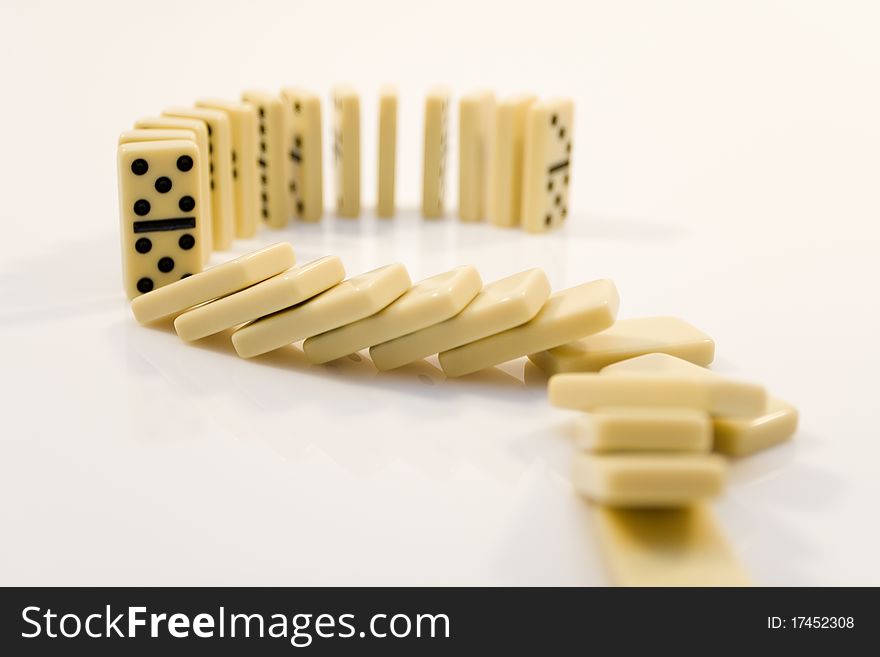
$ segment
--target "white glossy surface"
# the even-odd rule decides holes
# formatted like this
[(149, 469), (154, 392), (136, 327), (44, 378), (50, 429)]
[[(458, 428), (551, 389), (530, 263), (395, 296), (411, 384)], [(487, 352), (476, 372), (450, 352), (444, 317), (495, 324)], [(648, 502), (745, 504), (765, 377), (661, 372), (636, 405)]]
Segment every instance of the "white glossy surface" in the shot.
[[(877, 299), (880, 198), (877, 8), (874, 4), (645, 2), (587, 3), (569, 20), (570, 8), (548, 0), (540, 10), (505, 11), (509, 31), (483, 32), (496, 7), (450, 2), (424, 16), (414, 3), (369, 3), (346, 9), (315, 2), (295, 7), (257, 2), (218, 17), (215, 30), (197, 30), (207, 5), (102, 4), (99, 21), (72, 4), (11, 2), (0, 5), (0, 72), (8, 93), (1, 136), (4, 238), (0, 243), (0, 338), (5, 346), (0, 413), (0, 584), (594, 584), (606, 582), (586, 510), (570, 488), (567, 414), (550, 408), (542, 389), (521, 385), (521, 361), (471, 381), (438, 382), (426, 371), (376, 375), (366, 361), (310, 369), (300, 357), (261, 362), (240, 361), (220, 339), (188, 346), (171, 333), (137, 326), (121, 293), (115, 189), (115, 139), (138, 117), (209, 94), (236, 99), (242, 88), (300, 83), (321, 93), (328, 130), (328, 89), (336, 80), (354, 80), (363, 94), (365, 207), (372, 207), (377, 89), (387, 79), (401, 87), (398, 201), (411, 209), (419, 200), (422, 93), (438, 80), (448, 82), (456, 94), (491, 83), (500, 94), (526, 89), (545, 95), (572, 94), (577, 102), (571, 220), (565, 232), (542, 236), (447, 221), (424, 223), (411, 211), (391, 222), (328, 220), (238, 241), (229, 258), (285, 237), (296, 243), (298, 262), (336, 253), (352, 273), (400, 259), (416, 279), (466, 263), (476, 264), (486, 282), (534, 265), (545, 268), (555, 289), (600, 277), (614, 278), (621, 293), (621, 316), (679, 315), (716, 338), (718, 371), (762, 383), (801, 410), (802, 426), (794, 442), (733, 465), (729, 493), (715, 508), (755, 580), (764, 584), (880, 584), (876, 404), (880, 307)], [(195, 55), (213, 39), (243, 36), (249, 47), (215, 51), (207, 62)], [(396, 19), (388, 49), (376, 48), (374, 19)], [(164, 34), (133, 45), (135, 27)], [(315, 26), (290, 39), (290, 24)]]

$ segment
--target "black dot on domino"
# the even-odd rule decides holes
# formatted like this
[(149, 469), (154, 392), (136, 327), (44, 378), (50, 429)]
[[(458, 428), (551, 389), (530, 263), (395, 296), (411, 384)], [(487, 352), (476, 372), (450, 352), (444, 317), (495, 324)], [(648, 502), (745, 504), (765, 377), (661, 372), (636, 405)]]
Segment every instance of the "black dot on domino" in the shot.
[(549, 180), (547, 184), (547, 189), (548, 191), (552, 191), (554, 186), (552, 180)]
[(146, 293), (152, 290), (154, 285), (152, 279), (145, 277), (139, 279), (136, 285), (137, 289), (140, 293)]
[(289, 191), (293, 193), (297, 192), (296, 191), (296, 185), (295, 181), (291, 181), (289, 184)]
[(235, 163), (237, 159), (236, 153), (235, 149), (231, 150), (231, 159), (233, 163)]
[(560, 127), (558, 132), (559, 136), (560, 139), (564, 138), (565, 134), (565, 129), (564, 127)]
[(569, 177), (568, 174), (566, 174), (563, 179), (564, 184), (567, 185), (568, 185), (569, 181)]
[(179, 171), (185, 172), (190, 171), (193, 166), (193, 161), (191, 157), (187, 155), (181, 155), (177, 160), (177, 167)]
[(551, 214), (547, 214), (545, 217), (545, 223), (547, 226), (551, 225), (552, 221), (552, 216)]
[(301, 148), (302, 144), (302, 140), (300, 136), (295, 136), (294, 141), (295, 147), (297, 148)]
[(298, 201), (296, 205), (297, 214), (302, 215), (304, 211), (304, 204), (302, 201)]
[(551, 125), (553, 126), (557, 125), (558, 121), (558, 116), (557, 114), (553, 114), (551, 117)]
[(259, 127), (259, 131), (261, 134), (265, 134), (266, 130), (265, 131), (265, 126), (262, 124), (261, 123)]
[(160, 272), (167, 273), (173, 270), (175, 264), (172, 258), (166, 256), (159, 259), (157, 266)]
[(571, 142), (568, 142), (566, 145), (566, 151), (567, 153), (571, 153), (572, 146)]
[(192, 235), (188, 234), (184, 234), (179, 238), (178, 243), (179, 247), (184, 250), (189, 250), (193, 248), (195, 244), (195, 239)]
[(213, 131), (212, 132), (212, 128), (210, 124), (206, 124), (207, 132), (208, 135), (211, 136)]
[(160, 193), (166, 193), (170, 191), (172, 187), (172, 181), (167, 177), (164, 176), (159, 178), (155, 181), (155, 186), (156, 190)]
[(297, 114), (298, 113), (301, 111), (301, 103), (298, 101), (294, 103), (294, 110)]
[(268, 196), (266, 192), (263, 192), (261, 195), (262, 200), (264, 203), (268, 201)]
[(195, 207), (195, 201), (192, 197), (187, 195), (180, 198), (178, 205), (181, 211), (188, 212), (192, 211)]
[(264, 208), (262, 211), (262, 215), (264, 219), (268, 219), (268, 210)]
[(131, 169), (134, 174), (139, 176), (143, 175), (147, 172), (149, 167), (147, 161), (141, 158), (138, 158), (133, 161), (131, 165)]
[(262, 106), (258, 108), (260, 118), (265, 116), (265, 110)]
[(557, 206), (561, 205), (561, 195), (557, 195), (555, 198), (555, 203)]
[(151, 240), (145, 237), (143, 237), (138, 239), (135, 243), (135, 250), (141, 254), (145, 254), (149, 252), (152, 248), (152, 244)]
[(134, 204), (133, 208), (135, 213), (139, 216), (143, 216), (147, 215), (150, 211), (151, 207), (149, 201), (142, 199), (138, 199)]
[(567, 208), (565, 207), (564, 206), (561, 210), (561, 217), (564, 219), (567, 215)]

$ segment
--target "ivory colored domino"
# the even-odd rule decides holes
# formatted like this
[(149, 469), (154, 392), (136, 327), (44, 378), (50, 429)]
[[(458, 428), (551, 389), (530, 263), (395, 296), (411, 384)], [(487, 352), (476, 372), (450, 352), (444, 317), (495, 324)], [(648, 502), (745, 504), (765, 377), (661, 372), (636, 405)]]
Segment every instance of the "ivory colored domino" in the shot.
[(233, 344), (239, 356), (248, 358), (259, 355), (359, 320), (377, 313), (403, 294), (412, 286), (409, 276), (403, 264), (394, 263), (346, 280), (314, 298), (291, 308), (260, 319), (237, 330), (232, 336)]
[(601, 548), (615, 584), (622, 586), (750, 586), (752, 582), (708, 506), (704, 504), (695, 504), (684, 508), (668, 509), (627, 509), (599, 506), (593, 506), (593, 515)]
[(292, 267), (296, 261), (291, 244), (281, 242), (245, 255), (176, 282), (134, 299), (131, 307), (136, 320), (141, 323), (148, 323), (183, 311), (205, 302), (234, 293), (265, 280)]
[[(194, 198), (201, 202), (200, 221), (197, 222), (194, 233), (195, 243), (191, 249), (198, 253), (199, 265), (194, 271), (201, 271), (211, 254), (211, 231), (210, 196), (208, 192), (208, 179), (204, 176), (205, 168), (202, 163), (207, 161), (199, 148), (199, 164), (197, 174), (199, 181), (199, 193)], [(130, 144), (147, 141), (154, 141), (179, 140), (195, 142), (194, 133), (188, 130), (137, 128), (133, 130), (128, 130), (119, 135), (119, 144)], [(207, 198), (208, 206), (204, 205)]]
[(648, 317), (620, 320), (604, 331), (550, 350), (530, 354), (528, 358), (550, 376), (561, 373), (598, 371), (610, 364), (650, 353), (664, 353), (676, 356), (701, 366), (707, 366), (714, 360), (715, 344), (711, 337), (684, 321), (674, 317)]
[(192, 139), (169, 140), (121, 143), (118, 147), (118, 176), (124, 288), (128, 297), (132, 299), (177, 281), (183, 277), (200, 272), (204, 263), (203, 246), (199, 228), (204, 218), (201, 206), (200, 153)]
[(342, 281), (345, 275), (344, 266), (337, 256), (328, 256), (286, 271), (238, 292), (192, 309), (178, 316), (174, 322), (175, 329), (181, 338), (188, 341), (196, 340), (290, 307), (308, 300)]
[(392, 217), (395, 212), (396, 147), (398, 95), (395, 87), (385, 87), (380, 91), (379, 114), (378, 169), (377, 216), (384, 218)]
[(230, 247), (234, 236), (235, 214), (232, 185), (231, 137), (230, 122), (225, 113), (213, 109), (182, 107), (173, 107), (164, 111), (164, 115), (204, 121), (208, 134), (209, 170), (210, 185), (212, 194), (213, 222), (212, 231), (214, 250), (226, 250)]
[(427, 218), (436, 218), (444, 215), (444, 203), (448, 134), (448, 118), (449, 92), (444, 88), (437, 88), (430, 91), (426, 99), (424, 117), (424, 137), (422, 195), (422, 215)]
[(544, 272), (539, 269), (530, 269), (489, 284), (459, 313), (447, 320), (372, 347), (369, 354), (378, 370), (390, 370), (512, 328), (531, 320), (543, 306), (550, 293), (550, 285)]
[(336, 195), (336, 211), (339, 216), (353, 218), (360, 215), (360, 121), (359, 98), (355, 91), (347, 86), (340, 86), (333, 90), (332, 98), (334, 111), (334, 160)]
[(598, 452), (629, 452), (634, 451), (657, 452), (708, 452), (712, 445), (712, 425), (709, 415), (703, 411), (685, 408), (643, 407), (603, 407), (577, 417), (574, 425), (575, 443), (580, 450)]
[(533, 103), (527, 111), (524, 133), (522, 197), (522, 225), (528, 232), (543, 232), (560, 226), (568, 216), (572, 146), (573, 103), (569, 100), (552, 100)]
[(313, 363), (324, 363), (442, 322), (459, 313), (475, 297), (482, 287), (482, 281), (475, 267), (468, 265), (426, 279), (418, 283), (400, 297), (378, 313), (305, 340), (303, 350), (308, 360)]
[(257, 109), (257, 158), (256, 163), (259, 172), (260, 216), (263, 223), (272, 228), (282, 228), (288, 225), (290, 214), (289, 193), (290, 171), (288, 166), (285, 147), (289, 130), (287, 126), (288, 117), (281, 99), (272, 93), (259, 90), (247, 90), (242, 95), (242, 99)]
[[(172, 117), (152, 117), (136, 121), (134, 133), (143, 130), (157, 131), (184, 130), (190, 133), (190, 138), (194, 140), (199, 150), (200, 158), (200, 197), (202, 201), (202, 215), (204, 219), (199, 231), (203, 245), (203, 264), (207, 262), (213, 249), (213, 217), (212, 196), (210, 184), (209, 155), (207, 126), (202, 121)], [(143, 141), (141, 138), (134, 141)]]
[(464, 221), (481, 221), (486, 218), (489, 190), (489, 164), (494, 124), (495, 98), (491, 91), (486, 90), (470, 93), (460, 100), (459, 111), (459, 218)]
[(605, 329), (613, 323), (619, 306), (618, 292), (613, 282), (607, 279), (601, 279), (564, 290), (550, 296), (542, 308), (534, 318), (522, 325), (440, 353), (439, 358), (441, 366), (448, 377), (461, 376), (508, 361), (531, 352), (550, 348)]
[(723, 458), (714, 454), (683, 453), (631, 454), (595, 454), (587, 452), (578, 452), (574, 458), (573, 483), (577, 491), (592, 501), (606, 506), (649, 508), (682, 506), (716, 496), (723, 490), (726, 474), (726, 467)]
[(289, 181), (289, 190), (292, 212), (295, 217), (310, 222), (319, 221), (323, 213), (323, 147), (321, 111), (321, 103), (317, 95), (302, 89), (287, 87), (282, 92), (288, 116), (288, 134), (287, 143), (290, 150), (287, 154), (290, 174)]
[(234, 206), (235, 210), (234, 235), (239, 238), (250, 238), (256, 235), (259, 227), (259, 213), (260, 209), (258, 169), (256, 165), (257, 139), (257, 111), (251, 104), (210, 98), (197, 101), (196, 106), (225, 112), (229, 120), (231, 143), (231, 174)]
[[(753, 416), (765, 409), (766, 395), (764, 388), (759, 385), (732, 380), (708, 373), (672, 371), (634, 371), (620, 370), (608, 372), (609, 369), (631, 361), (624, 361), (604, 369), (601, 373), (575, 373), (559, 374), (550, 378), (548, 388), (550, 402), (555, 406), (578, 410), (590, 410), (607, 406), (653, 406), (690, 408), (705, 411), (713, 415)], [(666, 356), (661, 354), (649, 356)]]
[(792, 437), (798, 426), (798, 413), (795, 407), (775, 397), (768, 396), (765, 410), (752, 417), (715, 417), (713, 422), (714, 426), (714, 450), (729, 456), (742, 457), (766, 449), (786, 441)]
[(535, 101), (535, 97), (523, 95), (505, 99), (499, 102), (496, 109), (490, 170), (491, 190), (488, 209), (490, 222), (495, 225), (511, 227), (521, 225), (522, 175), (525, 122), (528, 109)]

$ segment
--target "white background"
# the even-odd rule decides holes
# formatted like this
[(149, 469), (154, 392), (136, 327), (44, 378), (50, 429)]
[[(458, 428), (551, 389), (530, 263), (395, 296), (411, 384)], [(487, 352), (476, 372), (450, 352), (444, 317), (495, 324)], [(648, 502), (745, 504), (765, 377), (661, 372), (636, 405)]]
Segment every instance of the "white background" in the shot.
[[(570, 489), (567, 414), (552, 409), (520, 360), (467, 381), (444, 381), (429, 362), (399, 374), (377, 375), (367, 360), (311, 369), (295, 351), (257, 362), (238, 361), (224, 336), (199, 347), (184, 345), (171, 333), (135, 325), (120, 288), (114, 140), (136, 119), (205, 95), (235, 97), (244, 88), (302, 84), (326, 97), (333, 82), (350, 81), (362, 92), (365, 216), (358, 222), (336, 220), (259, 235), (212, 262), (282, 239), (292, 240), (301, 262), (329, 253), (342, 256), (350, 274), (400, 259), (416, 279), (469, 261), (489, 280), (532, 266), (544, 266), (556, 289), (607, 275), (622, 292), (621, 317), (677, 314), (716, 337), (719, 370), (762, 383), (801, 409), (802, 427), (793, 443), (734, 464), (728, 493), (715, 506), (735, 549), (761, 584), (878, 584), (880, 475), (877, 417), (880, 319), (877, 296), (880, 207), (880, 16), (875, 2), (432, 2), (55, 3), (7, 1), (0, 5), (0, 183), (3, 231), (0, 243), (0, 337), (4, 348), (0, 423), (0, 584), (603, 584), (606, 580), (584, 505)], [(417, 218), (423, 96), (433, 83), (447, 83), (456, 95), (477, 87), (572, 96), (576, 102), (572, 213), (566, 231), (545, 236)], [(386, 81), (400, 86), (399, 218), (382, 224), (369, 215), (375, 187), (376, 91)], [(454, 215), (455, 165), (448, 199)]]

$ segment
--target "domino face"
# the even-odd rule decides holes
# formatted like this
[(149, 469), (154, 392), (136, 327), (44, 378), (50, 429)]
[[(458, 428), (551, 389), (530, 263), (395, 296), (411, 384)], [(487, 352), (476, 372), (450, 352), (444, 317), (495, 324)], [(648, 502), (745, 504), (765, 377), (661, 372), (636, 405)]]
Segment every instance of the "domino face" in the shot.
[(658, 508), (679, 507), (716, 496), (723, 490), (726, 476), (726, 466), (722, 457), (712, 454), (596, 454), (581, 452), (574, 456), (573, 483), (577, 491), (594, 502), (614, 507)]
[(430, 92), (425, 102), (422, 202), (422, 213), (424, 217), (435, 218), (443, 216), (444, 212), (445, 181), (448, 133), (448, 116), (449, 94), (446, 89), (435, 89)]
[(390, 370), (419, 360), (428, 356), (454, 348), (509, 329), (531, 320), (543, 306), (550, 293), (550, 285), (544, 272), (539, 269), (531, 269), (488, 284), (461, 312), (447, 320), (372, 347), (369, 354), (379, 370)]
[(614, 283), (606, 278), (567, 289), (552, 295), (533, 319), (523, 325), (441, 353), (439, 359), (445, 373), (450, 377), (464, 375), (505, 362), (534, 351), (553, 347), (604, 329), (614, 323), (619, 303), (619, 297)]
[(231, 294), (267, 279), (294, 266), (295, 258), (291, 245), (287, 243), (278, 243), (240, 257), (181, 280), (134, 299), (132, 303), (132, 310), (137, 322), (146, 323), (180, 313), (199, 304)]
[(518, 96), (500, 101), (496, 109), (492, 153), (490, 165), (491, 192), (489, 198), (489, 217), (492, 224), (500, 226), (517, 226), (521, 224), (522, 175), (525, 123), (527, 111), (535, 101), (534, 96)]
[(464, 221), (481, 221), (486, 217), (489, 191), (489, 163), (494, 127), (495, 98), (491, 91), (480, 91), (467, 95), (461, 99), (459, 107), (459, 218)]
[(360, 214), (360, 122), (359, 99), (356, 93), (349, 87), (340, 87), (334, 90), (332, 99), (334, 111), (334, 143), (333, 147), (336, 193), (336, 208), (338, 216), (354, 218)]
[(798, 423), (798, 413), (795, 407), (788, 403), (772, 396), (768, 396), (765, 411), (753, 417), (717, 417), (713, 418), (714, 436), (714, 450), (723, 454), (736, 457), (746, 456), (789, 440), (796, 431)]
[(231, 144), (230, 150), (232, 187), (235, 213), (234, 235), (239, 238), (249, 238), (256, 235), (259, 225), (258, 215), (260, 210), (258, 170), (254, 163), (256, 159), (257, 140), (257, 114), (255, 108), (249, 104), (218, 99), (204, 99), (197, 102), (197, 106), (224, 112), (229, 120)]
[(377, 215), (383, 218), (393, 217), (395, 211), (396, 148), (398, 95), (396, 90), (391, 87), (384, 87), (380, 93), (379, 114), (378, 168)]
[[(210, 182), (208, 137), (207, 128), (203, 121), (173, 117), (166, 117), (153, 117), (139, 120), (135, 124), (135, 131), (146, 130), (166, 131), (171, 130), (184, 130), (190, 133), (198, 148), (200, 156), (200, 197), (202, 201), (202, 215), (204, 219), (199, 230), (202, 239), (204, 262), (206, 263), (213, 249), (213, 229), (214, 215)], [(140, 138), (134, 141), (142, 141)]]
[(407, 291), (411, 286), (409, 275), (403, 265), (395, 263), (346, 280), (314, 298), (287, 310), (265, 317), (239, 329), (232, 336), (233, 344), (239, 356), (247, 358), (259, 355), (359, 320), (379, 312)]
[(526, 114), (524, 141), (522, 199), (522, 225), (528, 232), (543, 232), (560, 226), (568, 216), (572, 145), (573, 103), (569, 100), (557, 100), (536, 103), (531, 106)]
[(593, 513), (600, 544), (615, 583), (622, 586), (748, 586), (752, 584), (708, 506), (704, 504), (694, 504), (683, 508), (642, 510), (594, 506)]
[(459, 313), (474, 297), (483, 285), (476, 268), (472, 266), (464, 266), (421, 281), (381, 311), (364, 319), (307, 339), (303, 345), (303, 350), (310, 363), (324, 363), (439, 323)]
[(598, 452), (629, 452), (633, 451), (654, 452), (708, 452), (712, 444), (712, 424), (706, 412), (684, 408), (640, 407), (607, 407), (597, 409), (588, 414), (582, 414), (576, 418), (574, 427), (575, 443), (579, 450)]
[(704, 367), (714, 360), (715, 347), (714, 340), (708, 335), (684, 321), (674, 317), (648, 317), (619, 320), (605, 331), (553, 349), (529, 355), (529, 359), (537, 365), (549, 376), (560, 373), (584, 371), (598, 371), (611, 364), (650, 353), (663, 353), (675, 356)]
[(256, 161), (259, 177), (260, 217), (264, 224), (274, 228), (282, 228), (287, 225), (291, 214), (289, 206), (289, 185), (290, 171), (287, 163), (286, 148), (288, 131), (286, 110), (280, 98), (267, 92), (251, 90), (243, 93), (242, 99), (257, 110), (257, 148)]
[[(176, 140), (191, 141), (195, 143), (194, 135), (190, 130), (154, 129), (141, 128), (124, 132), (119, 136), (119, 144), (131, 144), (146, 141), (159, 141)], [(198, 253), (199, 262), (204, 266), (211, 254), (211, 231), (207, 228), (211, 223), (210, 211), (205, 209), (205, 205), (202, 201), (201, 218), (195, 228), (196, 242), (192, 249)], [(207, 180), (204, 175), (204, 167), (200, 165), (205, 160), (199, 147), (199, 166), (196, 174), (199, 180), (199, 200), (209, 198)]]
[(124, 284), (127, 296), (132, 299), (201, 271), (204, 260), (202, 241), (198, 229), (203, 219), (200, 200), (200, 158), (198, 148), (192, 140), (169, 140), (162, 141), (122, 143), (118, 148), (118, 172)]
[(290, 205), (293, 216), (306, 221), (319, 221), (323, 213), (323, 171), (321, 106), (319, 99), (316, 95), (300, 89), (288, 87), (281, 91), (288, 117), (287, 158), (289, 174), (288, 190), (290, 197)]
[(231, 138), (229, 119), (224, 112), (202, 108), (176, 107), (165, 110), (164, 115), (203, 121), (207, 130), (209, 159), (208, 163), (213, 213), (213, 245), (215, 250), (227, 250), (233, 241), (235, 224), (232, 177)]
[(268, 315), (303, 302), (330, 288), (343, 280), (345, 273), (341, 260), (335, 256), (328, 256), (286, 271), (238, 292), (190, 310), (178, 316), (174, 322), (175, 329), (181, 338), (188, 341), (196, 340)]

